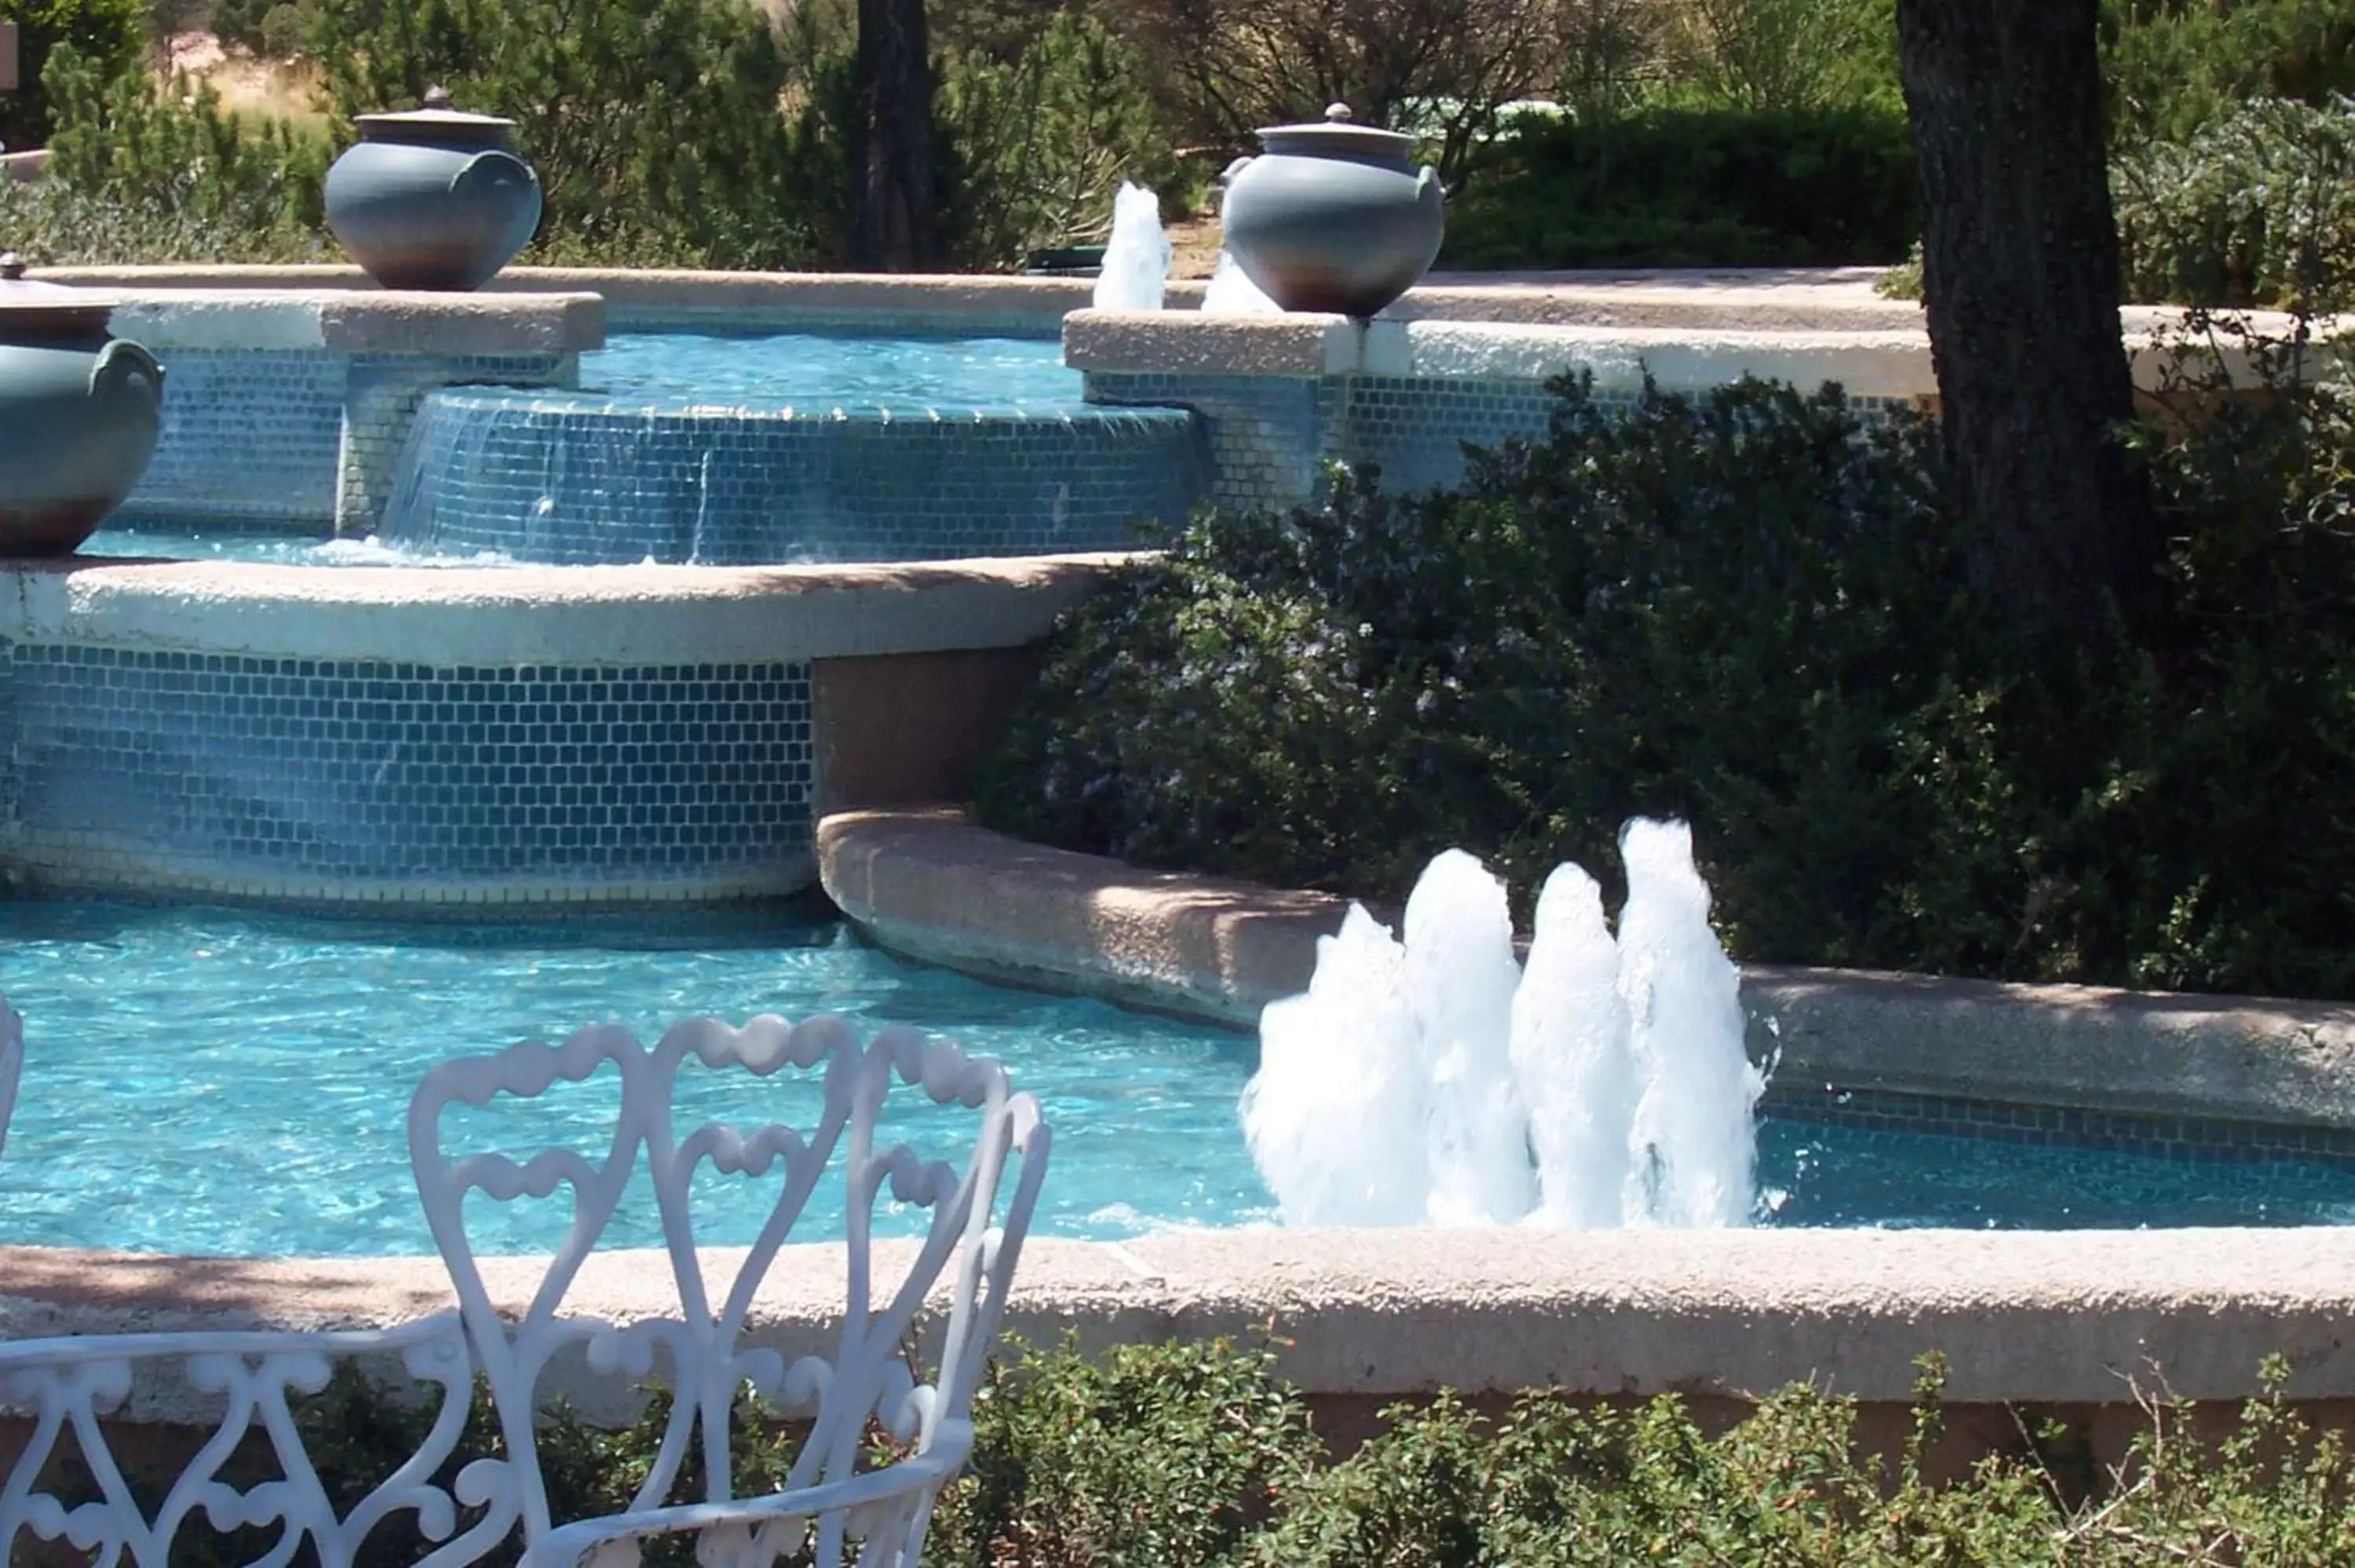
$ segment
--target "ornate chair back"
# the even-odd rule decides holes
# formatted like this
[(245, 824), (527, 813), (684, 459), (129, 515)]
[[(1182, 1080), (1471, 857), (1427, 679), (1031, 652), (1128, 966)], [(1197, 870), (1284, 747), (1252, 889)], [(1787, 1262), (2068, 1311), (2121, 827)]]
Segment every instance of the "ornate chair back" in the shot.
[[(556, 1046), (536, 1042), (436, 1065), (413, 1097), (409, 1134), (419, 1192), (498, 1414), (508, 1458), (472, 1467), (472, 1490), (496, 1513), (522, 1521), (533, 1562), (572, 1561), (591, 1548), (673, 1530), (708, 1531), (704, 1557), (773, 1554), (812, 1536), (816, 1562), (834, 1564), (855, 1538), (862, 1563), (913, 1563), (939, 1488), (964, 1460), (970, 1402), (1000, 1316), (1045, 1171), (1050, 1136), (1032, 1097), (1011, 1092), (1002, 1068), (905, 1027), (889, 1027), (864, 1043), (842, 1019), (820, 1016), (795, 1025), (765, 1014), (738, 1029), (707, 1017), (678, 1022), (649, 1048), (617, 1025), (585, 1028)], [(648, 1374), (662, 1351), (674, 1397), (658, 1451), (627, 1513), (568, 1527), (554, 1537), (533, 1432), (543, 1377), (558, 1351), (578, 1346), (591, 1372)], [(746, 1341), (753, 1299), (783, 1246), (794, 1231), (837, 1154), (842, 1166), (846, 1288), (843, 1320), (831, 1354), (794, 1361)], [(445, 1153), (443, 1119), (452, 1107), (534, 1098), (612, 1068), (619, 1076), (620, 1107), (600, 1150), (544, 1147), (518, 1162), (503, 1152)], [(650, 1184), (677, 1313), (619, 1325), (565, 1312), (565, 1302), (641, 1170)], [(553, 1195), (569, 1187), (573, 1224), (527, 1302), (495, 1302), (466, 1228), (469, 1192), (500, 1202)], [(822, 1096), (801, 1121), (675, 1126), (680, 1070), (688, 1059), (761, 1080), (789, 1072), (817, 1079)], [(783, 1177), (750, 1247), (717, 1291), (707, 1284), (689, 1187), (705, 1161), (721, 1177)], [(733, 1495), (729, 1437), (747, 1387), (810, 1425), (782, 1494), (747, 1501)], [(896, 1081), (933, 1107), (961, 1106), (977, 1113), (976, 1141), (964, 1168), (923, 1160), (904, 1145), (878, 1148), (878, 1125)], [(911, 1257), (878, 1301), (875, 1211), (885, 1192), (926, 1213)], [(931, 1381), (919, 1382), (906, 1352), (929, 1295), (945, 1277), (946, 1316)], [(700, 1449), (704, 1507), (666, 1508), (693, 1444)], [(907, 1449), (883, 1470), (864, 1470), (872, 1423)]]

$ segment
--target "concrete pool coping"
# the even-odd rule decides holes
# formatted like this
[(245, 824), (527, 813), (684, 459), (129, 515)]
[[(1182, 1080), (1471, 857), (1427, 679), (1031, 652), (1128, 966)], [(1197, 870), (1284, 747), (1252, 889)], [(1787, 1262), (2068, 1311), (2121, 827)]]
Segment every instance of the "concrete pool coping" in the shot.
[(581, 291), (462, 295), (413, 291), (354, 291), (312, 286), (240, 292), (195, 287), (107, 288), (121, 302), (112, 313), (112, 330), (156, 350), (199, 349), (293, 351), (326, 349), (359, 355), (448, 355), (536, 354), (573, 355), (604, 345), (607, 302), (597, 292)]
[[(2355, 1128), (2355, 1005), (1966, 980), (1909, 975), (1753, 964), (1742, 970), (1753, 1057), (1781, 1054), (1776, 1075), (1786, 1081), (2106, 1111), (2339, 1128)], [(847, 917), (885, 948), (1000, 980), (1092, 994), (1233, 1026), (1251, 1026), (1266, 1002), (1306, 989), (1318, 938), (1337, 929), (1348, 903), (1327, 895), (1143, 870), (1112, 860), (1021, 842), (973, 826), (954, 808), (837, 812), (816, 824), (820, 883)]]
[[(1050, 1347), (1071, 1332), (1082, 1349), (1223, 1335), (1248, 1342), (1273, 1332), (1282, 1372), (1314, 1396), (1385, 1398), (1453, 1388), (1474, 1394), (1546, 1387), (1581, 1395), (1739, 1398), (1807, 1381), (1867, 1403), (1904, 1402), (1924, 1352), (1948, 1356), (1950, 1401), (2125, 1405), (2137, 1386), (2203, 1401), (2247, 1396), (2264, 1356), (2286, 1357), (2293, 1397), (2319, 1401), (2355, 1395), (2355, 1229), (2300, 1231), (2294, 1247), (2268, 1231), (2009, 1232), (1805, 1230), (1551, 1232), (1503, 1230), (1172, 1232), (1113, 1244), (1036, 1237), (1026, 1246), (1006, 1325), (1008, 1335)], [(6, 1338), (138, 1331), (390, 1326), (453, 1304), (439, 1258), (235, 1260), (0, 1246), (0, 1334)], [(840, 1327), (843, 1250), (837, 1244), (786, 1247), (753, 1304), (750, 1337), (791, 1357), (824, 1351)], [(677, 1309), (665, 1254), (623, 1251), (592, 1255), (567, 1298), (567, 1311), (622, 1321)], [(517, 1310), (532, 1298), (545, 1258), (483, 1259), (493, 1299)], [(570, 1372), (556, 1385), (594, 1420), (627, 1414), (615, 1391)], [(134, 1419), (184, 1421), (195, 1414), (187, 1391), (161, 1385), (134, 1394)], [(877, 1277), (889, 1284), (904, 1269), (907, 1244), (876, 1243)], [(730, 1278), (741, 1251), (705, 1251), (706, 1278)]]
[[(1836, 381), (1851, 396), (1935, 401), (1937, 391), (1930, 339), (1917, 314), (1875, 324), (1810, 323), (1766, 314), (1739, 296), (1678, 322), (1543, 322), (1431, 318), (1360, 321), (1336, 315), (1211, 316), (1194, 312), (1075, 311), (1063, 319), (1065, 363), (1088, 374), (1268, 377), (1331, 381), (1358, 377), (1458, 381), (1544, 381), (1573, 370), (1590, 370), (1600, 388), (1638, 388), (1648, 376), (1665, 391), (1700, 392), (1749, 376), (1807, 387)], [(2137, 388), (2152, 393), (2221, 374), (2235, 386), (2256, 384), (2274, 349), (2254, 349), (2233, 333), (2188, 333), (2181, 312), (2135, 306), (2121, 313), (2121, 329)], [(2355, 341), (2330, 347), (2328, 340), (2355, 327), (2348, 317), (2317, 322), (2309, 350), (2315, 366), (2355, 365)], [(2287, 344), (2298, 330), (2295, 319), (2280, 313), (2243, 312), (2234, 318), (2261, 342)]]
[[(1092, 305), (1090, 280), (965, 274), (772, 273), (512, 267), (486, 285), (484, 295), (587, 291), (602, 295), (618, 323), (789, 325), (794, 321), (849, 323), (861, 318), (966, 319), (1051, 336), (1067, 313)], [(1881, 299), (1870, 289), (1880, 269), (1842, 268), (1433, 275), (1385, 313), (1391, 320), (1439, 319), (1636, 327), (1678, 327), (1740, 319), (1756, 330), (1866, 330), (1918, 324), (1921, 307), (1911, 302)], [(44, 280), (132, 291), (334, 290), (366, 294), (376, 286), (354, 266), (288, 265), (66, 267), (41, 270)], [(1172, 312), (1191, 313), (1200, 305), (1203, 283), (1173, 280), (1166, 295)]]
[(733, 567), (687, 566), (340, 568), (235, 562), (141, 561), (90, 556), (7, 562), (0, 595), (0, 641), (59, 641), (272, 657), (446, 665), (539, 663), (699, 664), (1018, 647), (1039, 639), (1118, 554), (917, 563)]

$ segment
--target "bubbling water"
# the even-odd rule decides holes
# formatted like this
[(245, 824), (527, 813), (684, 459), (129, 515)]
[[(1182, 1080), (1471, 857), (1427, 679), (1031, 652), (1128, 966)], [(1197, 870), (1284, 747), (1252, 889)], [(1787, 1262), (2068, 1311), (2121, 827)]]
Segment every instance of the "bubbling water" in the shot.
[(1566, 1227), (1744, 1225), (1754, 1212), (1755, 1105), (1765, 1085), (1745, 1053), (1737, 973), (1709, 925), (1709, 891), (1694, 865), (1687, 824), (1636, 819), (1620, 834), (1629, 891), (1614, 937), (1595, 880), (1575, 864), (1558, 867), (1540, 891), (1526, 966), (1515, 959), (1505, 888), (1473, 855), (1450, 850), (1432, 862), (1408, 899), (1401, 939), (1354, 904), (1337, 936), (1323, 938), (1308, 991), (1271, 1004), (1262, 1016), (1262, 1067), (1242, 1095), (1241, 1118), (1252, 1156), (1288, 1224), (1335, 1225), (1535, 1224)]
[(1161, 223), (1157, 196), (1151, 190), (1124, 181), (1115, 197), (1114, 221), (1091, 302), (1096, 309), (1158, 311), (1164, 308), (1167, 277), (1174, 251)]

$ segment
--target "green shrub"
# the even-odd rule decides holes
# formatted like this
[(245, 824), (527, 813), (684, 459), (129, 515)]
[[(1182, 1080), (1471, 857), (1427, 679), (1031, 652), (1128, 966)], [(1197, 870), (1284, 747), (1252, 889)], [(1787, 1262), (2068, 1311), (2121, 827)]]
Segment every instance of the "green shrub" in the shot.
[(327, 69), (329, 92), (339, 117), (417, 104), (431, 86), (448, 85), (459, 106), (516, 119), (517, 143), (542, 178), (547, 210), (532, 260), (751, 269), (821, 266), (840, 259), (849, 185), (839, 131), (827, 115), (839, 109), (850, 41), (841, 9), (814, 2), (780, 29), (744, 0), (316, 0), (312, 46)]
[(268, 16), (283, 0), (211, 0), (209, 21), (211, 29), (224, 45), (265, 54), (270, 52), (266, 33)]
[(1247, 1532), (1280, 1505), (1316, 1456), (1300, 1392), (1279, 1380), (1268, 1350), (1215, 1340), (1115, 1348), (1099, 1361), (1071, 1349), (1028, 1352), (1011, 1367), (994, 1367), (975, 1404), (975, 1451), (966, 1474), (945, 1493), (928, 1538), (926, 1559), (945, 1568), (996, 1568), (999, 1564), (1198, 1568), (1231, 1562)]
[(320, 195), (330, 151), (325, 137), (297, 132), (282, 122), (243, 122), (224, 111), (208, 85), (178, 96), (161, 93), (142, 74), (112, 75), (69, 47), (50, 56), (45, 84), (61, 117), (49, 168), (40, 181), (0, 185), (0, 214), (12, 245), (34, 261), (48, 264), (107, 264), (149, 260), (294, 261), (323, 259), (329, 248), (321, 231)]
[(1564, 120), (1526, 120), (1476, 157), (1450, 214), (1444, 264), (1461, 268), (1843, 264), (1894, 261), (1919, 233), (1918, 190), (1910, 133), (1902, 114), (1877, 109), (1831, 109), (1761, 113), (1721, 110), (1655, 110), (1591, 124)]
[[(2017, 1412), (2026, 1440), (1949, 1481), (1932, 1478), (1944, 1428), (1944, 1361), (1925, 1356), (1916, 1385), (1912, 1432), (1891, 1464), (1859, 1445), (1854, 1404), (1798, 1385), (1757, 1401), (1741, 1420), (1711, 1435), (1677, 1396), (1585, 1406), (1534, 1391), (1493, 1422), (1450, 1396), (1384, 1412), (1387, 1428), (1348, 1459), (1330, 1462), (1305, 1433), (1302, 1393), (1277, 1376), (1263, 1349), (1184, 1341), (1117, 1350), (1102, 1361), (1058, 1351), (995, 1374), (975, 1408), (976, 1446), (966, 1471), (943, 1492), (924, 1555), (942, 1568), (1622, 1568), (1630, 1563), (1838, 1568), (2136, 1568), (2158, 1561), (2195, 1568), (2336, 1568), (2355, 1558), (2355, 1478), (2343, 1433), (2318, 1429), (2282, 1398), (2288, 1368), (2276, 1358), (2220, 1441), (2195, 1438), (2191, 1406), (2155, 1400), (2125, 1462), (2115, 1468), (2059, 1464), (2048, 1457), (2082, 1435)], [(346, 1367), (322, 1394), (299, 1402), (296, 1422), (331, 1497), (346, 1509), (410, 1454), (426, 1433), (427, 1412), (397, 1404)], [(669, 1401), (659, 1389), (638, 1421), (620, 1429), (595, 1429), (560, 1407), (541, 1422), (538, 1447), (557, 1520), (622, 1510), (661, 1439)], [(739, 1425), (732, 1457), (740, 1496), (782, 1485), (794, 1435), (756, 1407)], [(182, 1568), (253, 1562), (275, 1544), (268, 1530), (209, 1537), (197, 1516), (172, 1558)], [(360, 1568), (414, 1563), (424, 1549), (407, 1513), (395, 1513), (363, 1546)], [(489, 1403), (480, 1389), (456, 1455), (435, 1481), (446, 1487), (465, 1462), (503, 1452)], [(647, 1542), (654, 1568), (686, 1568), (696, 1560), (690, 1536)], [(698, 1449), (691, 1446), (674, 1501), (696, 1498)], [(133, 1490), (159, 1498), (162, 1477), (133, 1473)]]
[(2204, 124), (2183, 143), (2155, 142), (2128, 152), (2113, 164), (2112, 182), (2129, 299), (2211, 305), (2254, 305), (2327, 313), (2355, 306), (2355, 100), (2339, 96), (2318, 107), (2285, 100), (2255, 100)]
[(262, 54), (280, 58), (290, 58), (304, 53), (318, 25), (317, 15), (305, 5), (286, 3), (282, 0), (264, 12), (260, 30), (259, 49)]
[(2131, 149), (2147, 141), (2181, 141), (2246, 100), (2278, 97), (2318, 104), (2334, 94), (2355, 94), (2355, 10), (2337, 0), (2102, 0), (2102, 46), (2114, 149)]
[(1052, 642), (1040, 683), (978, 783), (980, 820), (1010, 832), (1100, 853), (1396, 902), (1432, 853), (1455, 843), (1483, 856), (1525, 896), (1564, 858), (1610, 877), (1616, 824), (1636, 812), (1691, 819), (1730, 947), (1745, 959), (2338, 997), (2355, 992), (2355, 822), (2340, 801), (2355, 766), (2355, 414), (2343, 389), (2286, 387), (2273, 400), (2236, 403), (2179, 441), (2143, 440), (2176, 546), (2158, 622), (2126, 630), (2092, 605), (2081, 669), (2038, 668), (1976, 607), (1928, 424), (1907, 414), (1871, 423), (1838, 395), (1746, 383), (1693, 399), (1648, 391), (1632, 412), (1599, 404), (1568, 382), (1546, 440), (1477, 455), (1458, 491), (1410, 498), (1343, 474), (1327, 506), (1286, 516), (1205, 516), (1072, 614)]
[(1682, 9), (1678, 69), (1670, 94), (1712, 107), (1770, 112), (1869, 105), (1902, 114), (1903, 105), (1897, 70), (1894, 0), (1693, 0)]
[(35, 150), (47, 144), (60, 112), (46, 80), (52, 51), (69, 48), (109, 79), (136, 73), (144, 58), (145, 6), (143, 0), (0, 0), (0, 20), (18, 23), (20, 88), (13, 93), (0, 93), (0, 151)]
[(957, 53), (944, 70), (939, 105), (942, 127), (959, 164), (950, 221), (963, 263), (990, 269), (1009, 267), (1032, 249), (1102, 240), (1108, 231), (1115, 192), (1124, 179), (1156, 187), (1172, 185), (1176, 173), (1171, 137), (1146, 90), (1146, 73), (1135, 51), (1093, 18), (1060, 12), (1008, 59), (975, 48)]

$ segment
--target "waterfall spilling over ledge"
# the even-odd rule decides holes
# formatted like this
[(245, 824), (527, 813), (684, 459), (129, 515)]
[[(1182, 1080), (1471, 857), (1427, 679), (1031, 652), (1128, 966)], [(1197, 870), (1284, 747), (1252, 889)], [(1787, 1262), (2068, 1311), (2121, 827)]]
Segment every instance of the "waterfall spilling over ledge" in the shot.
[(1473, 855), (1452, 849), (1431, 863), (1408, 900), (1400, 938), (1353, 904), (1339, 934), (1322, 939), (1308, 991), (1271, 1004), (1262, 1017), (1262, 1067), (1242, 1096), (1241, 1115), (1252, 1156), (1288, 1223), (1304, 1226), (1531, 1224), (1570, 1227), (1745, 1225), (1754, 1209), (1755, 1107), (1765, 1081), (1745, 1054), (1737, 973), (1708, 924), (1709, 891), (1695, 868), (1686, 824), (1635, 819), (1620, 835), (1630, 890), (1614, 936), (1596, 880), (1573, 863), (1556, 868), (1540, 893), (1526, 965), (1516, 959), (1506, 889)]

